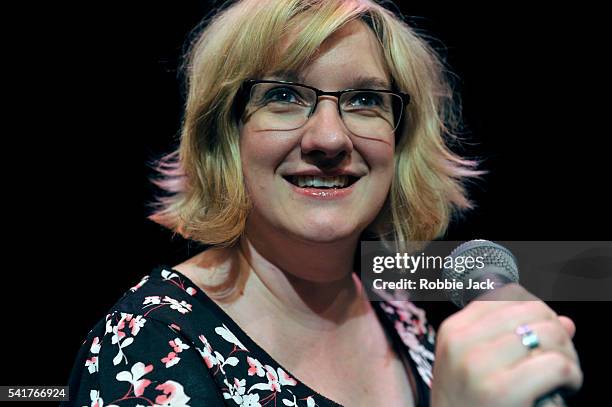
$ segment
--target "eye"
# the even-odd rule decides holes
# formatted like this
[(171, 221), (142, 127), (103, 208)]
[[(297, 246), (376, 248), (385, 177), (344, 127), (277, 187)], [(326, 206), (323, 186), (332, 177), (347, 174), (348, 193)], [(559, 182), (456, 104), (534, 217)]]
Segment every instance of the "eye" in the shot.
[(301, 104), (302, 99), (299, 93), (296, 89), (289, 87), (277, 87), (267, 91), (264, 97), (264, 101), (267, 103), (273, 102), (288, 103), (292, 103)]
[(380, 93), (374, 92), (360, 92), (353, 95), (348, 102), (348, 107), (355, 108), (379, 108), (384, 106), (384, 102), (382, 97)]

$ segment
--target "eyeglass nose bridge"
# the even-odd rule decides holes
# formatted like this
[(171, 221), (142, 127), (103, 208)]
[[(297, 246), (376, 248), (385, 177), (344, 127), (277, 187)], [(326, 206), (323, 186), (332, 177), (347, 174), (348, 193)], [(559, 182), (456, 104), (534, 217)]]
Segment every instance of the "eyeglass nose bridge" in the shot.
[(345, 93), (348, 91), (323, 91), (318, 89), (310, 88), (315, 92), (315, 96), (314, 103), (311, 108), (307, 117), (308, 120), (314, 115), (318, 106), (320, 98), (325, 96), (329, 96), (334, 97), (338, 114), (343, 124), (346, 129), (346, 123), (344, 123), (344, 119), (340, 105), (340, 99), (343, 93)]

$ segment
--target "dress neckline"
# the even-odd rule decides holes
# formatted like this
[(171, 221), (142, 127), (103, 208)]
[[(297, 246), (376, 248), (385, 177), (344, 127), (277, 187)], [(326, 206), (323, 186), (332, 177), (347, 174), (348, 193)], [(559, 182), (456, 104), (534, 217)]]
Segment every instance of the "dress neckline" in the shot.
[[(306, 391), (311, 393), (326, 401), (333, 407), (344, 407), (343, 405), (325, 396), (308, 385), (275, 359), (237, 324), (232, 317), (228, 314), (197, 285), (189, 278), (179, 271), (167, 265), (161, 265), (155, 268), (153, 277), (157, 279), (163, 279), (161, 272), (164, 270), (174, 273), (193, 287), (195, 291), (192, 296), (206, 305), (210, 305), (210, 308), (220, 321), (227, 326), (230, 330), (248, 350), (257, 354), (257, 359), (266, 359), (266, 364), (279, 367), (288, 375), (296, 380)], [(378, 320), (383, 326), (383, 330), (388, 338), (390, 336), (392, 349), (402, 361), (402, 365), (406, 368), (400, 349), (404, 344), (392, 322), (382, 309), (379, 301), (374, 301), (374, 309)], [(416, 367), (411, 358), (405, 358), (410, 368), (408, 374), (412, 373), (413, 378), (409, 378), (409, 381), (416, 380), (418, 372)], [(416, 384), (412, 391), (413, 397), (416, 397), (415, 406), (419, 406), (420, 400), (423, 396), (419, 390), (419, 386)]]

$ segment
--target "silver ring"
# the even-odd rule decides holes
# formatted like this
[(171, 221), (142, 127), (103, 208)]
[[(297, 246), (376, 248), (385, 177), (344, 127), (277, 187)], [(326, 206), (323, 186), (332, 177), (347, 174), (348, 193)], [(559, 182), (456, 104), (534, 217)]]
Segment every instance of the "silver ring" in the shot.
[(520, 326), (516, 330), (516, 334), (520, 336), (522, 344), (530, 351), (534, 349), (539, 347), (540, 343), (537, 334), (527, 325), (525, 324)]

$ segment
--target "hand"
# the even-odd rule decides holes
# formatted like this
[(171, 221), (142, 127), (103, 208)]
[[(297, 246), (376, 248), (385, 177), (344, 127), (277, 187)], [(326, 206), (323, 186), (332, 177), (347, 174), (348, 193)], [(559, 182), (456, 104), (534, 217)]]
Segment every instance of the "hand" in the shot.
[[(431, 407), (531, 407), (538, 398), (561, 387), (577, 390), (582, 386), (583, 376), (576, 351), (571, 340), (576, 329), (572, 319), (558, 315), (544, 303), (517, 284), (510, 284), (486, 295), (498, 298), (512, 298), (514, 301), (473, 301), (460, 311), (443, 321), (438, 333), (433, 374)], [(531, 351), (521, 343), (521, 337), (514, 331), (523, 324), (527, 324), (538, 336), (540, 345)]]

